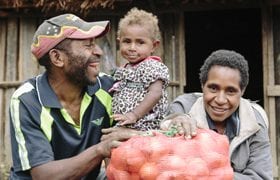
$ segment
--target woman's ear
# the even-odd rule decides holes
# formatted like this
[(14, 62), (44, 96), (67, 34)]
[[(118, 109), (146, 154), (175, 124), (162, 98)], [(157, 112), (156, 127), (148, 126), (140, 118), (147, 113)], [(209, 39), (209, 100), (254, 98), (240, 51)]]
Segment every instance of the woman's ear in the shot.
[(243, 96), (245, 92), (246, 88), (247, 87), (243, 88), (243, 90), (241, 90), (241, 96)]
[(51, 61), (54, 66), (58, 67), (62, 67), (64, 65), (64, 61), (63, 59), (65, 58), (63, 53), (59, 50), (55, 49), (53, 49), (49, 51), (49, 56)]

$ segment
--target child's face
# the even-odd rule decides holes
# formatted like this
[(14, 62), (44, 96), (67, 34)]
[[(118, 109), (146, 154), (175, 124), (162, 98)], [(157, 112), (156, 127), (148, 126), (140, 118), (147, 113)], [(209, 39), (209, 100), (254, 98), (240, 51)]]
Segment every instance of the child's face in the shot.
[(129, 61), (131, 63), (137, 63), (141, 61), (152, 54), (159, 43), (159, 41), (156, 41), (151, 38), (151, 33), (147, 27), (146, 26), (134, 25), (130, 25), (126, 27), (121, 31), (121, 32), (119, 40), (120, 46), (120, 50), (122, 57)]

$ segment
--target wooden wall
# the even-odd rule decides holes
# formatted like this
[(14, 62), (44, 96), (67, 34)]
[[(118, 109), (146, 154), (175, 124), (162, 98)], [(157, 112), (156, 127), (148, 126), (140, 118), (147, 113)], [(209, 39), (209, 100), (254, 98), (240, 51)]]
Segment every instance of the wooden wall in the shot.
[(4, 173), (8, 170), (11, 163), (10, 148), (8, 110), (9, 104), (9, 100), (11, 96), (14, 91), (21, 83), (25, 79), (39, 73), (39, 68), (36, 62), (32, 59), (29, 48), (32, 38), (32, 34), (35, 30), (36, 27), (34, 23), (34, 19), (6, 18), (2, 18), (0, 21), (0, 103), (0, 147), (0, 171), (2, 172), (0, 175), (0, 179), (4, 179)]
[[(42, 19), (29, 17), (22, 18), (18, 17), (0, 18), (0, 116), (0, 179), (6, 179), (11, 163), (9, 127), (9, 114), (8, 116), (9, 101), (12, 94), (15, 90), (23, 81), (44, 71), (44, 69), (38, 65), (36, 61), (32, 56), (30, 51), (30, 47), (34, 33), (39, 23), (42, 22)], [(166, 15), (160, 15), (165, 19), (165, 23), (159, 25), (165, 30), (162, 34), (163, 38), (161, 50), (164, 62), (169, 68), (172, 81), (168, 90), (170, 96), (169, 101), (183, 92), (183, 88), (185, 84), (185, 77), (180, 75), (185, 73), (184, 65), (185, 61), (184, 46), (184, 30), (183, 19), (183, 14), (168, 14)], [(123, 63), (117, 50), (116, 35), (117, 26), (120, 16), (113, 16), (109, 19), (111, 22), (111, 31), (106, 36), (106, 40), (101, 40), (102, 48), (108, 55), (104, 57), (103, 71), (108, 71), (113, 66)], [(108, 19), (108, 17), (99, 17), (100, 20)], [(97, 20), (89, 17), (86, 20)]]
[(270, 115), (274, 114), (271, 119), (276, 121), (275, 122), (271, 127), (275, 129), (271, 130), (273, 131), (275, 136), (271, 135), (274, 144), (275, 146), (274, 150), (275, 158), (275, 164), (277, 164), (275, 171), (277, 171), (277, 173), (278, 177), (280, 173), (279, 166), (280, 158), (279, 154), (280, 150), (280, 130), (279, 132), (280, 124), (279, 122), (280, 118), (280, 65), (280, 13), (280, 5), (273, 7), (270, 10), (270, 11), (272, 15), (273, 24), (271, 30), (273, 39), (273, 43), (271, 46), (271, 54), (273, 55), (271, 60), (271, 68), (270, 75), (273, 76), (270, 85), (268, 86), (269, 88), (268, 92), (270, 92), (269, 95), (269, 101), (272, 106), (269, 111)]
[(280, 159), (279, 157), (280, 147), (280, 143), (279, 138), (280, 134), (279, 130), (280, 126), (279, 120), (280, 116), (280, 98), (279, 100), (280, 92), (280, 70), (280, 63), (279, 59), (280, 55), (280, 20), (280, 8), (279, 3), (275, 2), (271, 4), (265, 2), (262, 7), (262, 23), (263, 57), (263, 66), (264, 88), (264, 107), (267, 113), (269, 120), (269, 133), (272, 147), (273, 167), (274, 178), (279, 180), (279, 175), (280, 171), (279, 166)]

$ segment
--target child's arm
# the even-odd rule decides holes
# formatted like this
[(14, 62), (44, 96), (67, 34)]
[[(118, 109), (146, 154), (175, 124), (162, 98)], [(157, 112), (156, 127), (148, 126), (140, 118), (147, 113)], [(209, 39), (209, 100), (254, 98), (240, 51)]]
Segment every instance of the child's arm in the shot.
[(163, 81), (159, 80), (158, 80), (153, 83), (150, 86), (147, 93), (142, 102), (140, 102), (138, 106), (133, 110), (125, 114), (114, 114), (113, 116), (114, 120), (118, 121), (122, 121), (123, 122), (119, 124), (121, 125), (132, 124), (136, 122), (137, 120), (141, 118), (149, 112), (157, 103), (160, 99), (162, 95)]

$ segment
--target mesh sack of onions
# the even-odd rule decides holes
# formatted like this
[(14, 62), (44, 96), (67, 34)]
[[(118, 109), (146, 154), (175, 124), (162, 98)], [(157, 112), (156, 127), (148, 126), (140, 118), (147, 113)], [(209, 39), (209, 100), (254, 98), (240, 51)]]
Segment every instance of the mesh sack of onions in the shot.
[(186, 139), (182, 136), (175, 136), (171, 137), (169, 133), (156, 132), (154, 131), (151, 136), (136, 136), (131, 138), (127, 141), (122, 143), (119, 147), (112, 150), (111, 158), (106, 170), (107, 178), (110, 180), (174, 180), (172, 179), (181, 180), (233, 180), (233, 170), (230, 164), (229, 153), (229, 143), (227, 137), (208, 129), (198, 129), (195, 137), (191, 139)]

